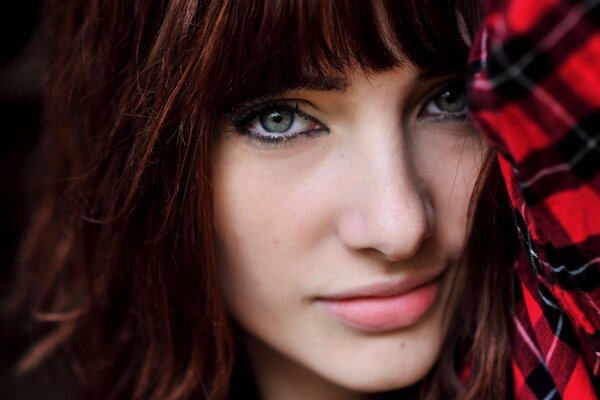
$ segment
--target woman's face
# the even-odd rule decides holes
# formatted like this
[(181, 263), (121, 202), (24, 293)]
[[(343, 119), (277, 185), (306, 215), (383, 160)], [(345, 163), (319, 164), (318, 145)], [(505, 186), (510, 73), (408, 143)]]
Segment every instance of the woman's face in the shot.
[(442, 349), (444, 308), (452, 297), (449, 278), (464, 247), (468, 204), (481, 164), (484, 146), (466, 121), (462, 85), (451, 78), (427, 76), (409, 65), (384, 72), (365, 75), (362, 71), (345, 77), (309, 77), (305, 86), (239, 106), (225, 118), (215, 144), (214, 165), (215, 224), (218, 241), (218, 265), (224, 299), (233, 318), (238, 324), (261, 390), (271, 390), (300, 381), (306, 387), (317, 383), (352, 392), (379, 392), (408, 386), (420, 380), (432, 367)]

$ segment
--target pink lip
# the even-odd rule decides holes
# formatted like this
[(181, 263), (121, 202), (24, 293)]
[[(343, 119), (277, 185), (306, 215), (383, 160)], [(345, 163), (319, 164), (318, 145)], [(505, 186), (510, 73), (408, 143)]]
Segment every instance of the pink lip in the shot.
[(377, 284), (317, 299), (318, 301), (330, 315), (344, 324), (353, 328), (369, 332), (381, 332), (400, 329), (413, 325), (425, 314), (435, 301), (439, 289), (440, 279), (435, 278), (424, 283), (406, 281), (395, 283)]

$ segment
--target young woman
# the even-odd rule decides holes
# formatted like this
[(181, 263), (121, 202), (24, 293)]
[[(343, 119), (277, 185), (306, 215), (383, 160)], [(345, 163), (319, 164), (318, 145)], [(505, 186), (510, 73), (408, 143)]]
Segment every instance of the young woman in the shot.
[(64, 356), (89, 398), (195, 398), (328, 399), (413, 398), (505, 399), (522, 382), (508, 374), (512, 325), (512, 265), (519, 248), (506, 193), (492, 152), (466, 119), (465, 77), (467, 56), (480, 15), (478, 1), (435, 2), (265, 1), (62, 1), (48, 7), (50, 73), (46, 93), (46, 128), (43, 154), (53, 167), (52, 186), (44, 190), (23, 250), (20, 299), (44, 325), (44, 333), (18, 367), (28, 371), (52, 353)]

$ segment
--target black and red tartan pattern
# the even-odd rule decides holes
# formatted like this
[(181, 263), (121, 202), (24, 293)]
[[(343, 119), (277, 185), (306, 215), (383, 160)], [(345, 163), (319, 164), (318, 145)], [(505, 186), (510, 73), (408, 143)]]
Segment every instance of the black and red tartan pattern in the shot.
[(514, 264), (516, 279), (516, 297), (512, 365), (515, 399), (597, 399), (600, 392), (600, 0), (492, 0), (487, 3), (487, 14), (472, 50), (469, 66), (470, 113), (474, 122), (496, 147), (515, 213), (515, 219), (524, 249)]

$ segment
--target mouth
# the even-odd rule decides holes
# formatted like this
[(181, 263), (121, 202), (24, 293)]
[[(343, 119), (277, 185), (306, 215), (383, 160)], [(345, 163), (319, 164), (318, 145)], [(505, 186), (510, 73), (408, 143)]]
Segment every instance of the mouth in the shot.
[(377, 333), (402, 329), (416, 324), (431, 307), (437, 298), (441, 281), (441, 274), (428, 279), (408, 280), (379, 283), (327, 296), (316, 298), (317, 303), (332, 317), (346, 326), (363, 331)]

